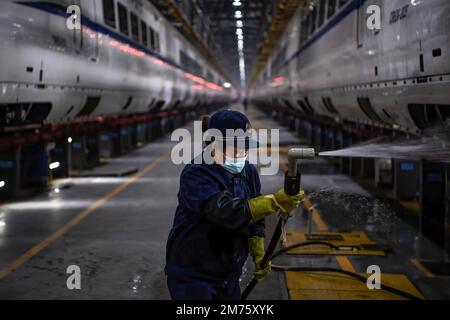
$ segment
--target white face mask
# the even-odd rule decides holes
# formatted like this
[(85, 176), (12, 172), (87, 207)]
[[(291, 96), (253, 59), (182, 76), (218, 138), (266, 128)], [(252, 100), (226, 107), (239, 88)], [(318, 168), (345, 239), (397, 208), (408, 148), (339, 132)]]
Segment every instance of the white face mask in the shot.
[(215, 148), (215, 155), (216, 163), (219, 164), (232, 174), (237, 174), (241, 173), (245, 166), (248, 156), (247, 151), (243, 150), (236, 152), (231, 152), (237, 156), (235, 157), (231, 156), (226, 153), (224, 153), (219, 148)]
[(233, 174), (237, 174), (241, 173), (245, 166), (247, 158), (247, 156), (236, 158), (229, 157), (225, 155), (225, 161), (222, 165), (226, 170)]

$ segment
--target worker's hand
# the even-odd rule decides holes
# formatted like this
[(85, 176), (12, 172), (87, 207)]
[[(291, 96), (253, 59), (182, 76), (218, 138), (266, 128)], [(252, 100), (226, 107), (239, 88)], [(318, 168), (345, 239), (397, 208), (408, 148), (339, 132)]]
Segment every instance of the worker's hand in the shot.
[(258, 265), (257, 267), (255, 263), (255, 269), (254, 276), (258, 282), (262, 281), (263, 280), (267, 277), (271, 270), (271, 261), (269, 261), (269, 262), (266, 267), (267, 268), (261, 269), (260, 270)]
[(287, 214), (299, 206), (300, 202), (304, 199), (304, 192), (300, 191), (298, 195), (292, 196), (287, 195), (284, 191), (284, 189), (280, 189), (276, 194), (266, 195), (261, 196), (254, 198), (248, 200), (248, 205), (252, 216), (254, 221), (258, 221), (275, 212), (279, 209), (283, 214)]
[(281, 189), (274, 195), (282, 213), (288, 213), (299, 207), (301, 200), (302, 202), (305, 196), (304, 191), (300, 191), (299, 194), (298, 194), (294, 196), (290, 196), (285, 193), (284, 189)]
[(255, 269), (254, 276), (258, 282), (264, 280), (271, 271), (271, 260), (268, 264), (264, 269), (260, 269), (260, 265), (263, 259), (265, 253), (264, 244), (264, 238), (256, 236), (249, 239), (249, 243), (250, 253), (253, 259), (255, 265)]
[(248, 200), (248, 206), (250, 210), (250, 214), (252, 215), (254, 221), (258, 221), (264, 219), (266, 216), (276, 212), (280, 207), (276, 200), (275, 195), (265, 195), (254, 198)]

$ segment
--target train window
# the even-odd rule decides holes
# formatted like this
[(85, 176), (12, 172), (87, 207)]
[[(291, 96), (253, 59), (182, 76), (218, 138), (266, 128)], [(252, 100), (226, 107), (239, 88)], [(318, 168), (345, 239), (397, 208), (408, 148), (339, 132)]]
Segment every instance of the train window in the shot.
[(126, 8), (120, 3), (118, 3), (118, 10), (119, 24), (119, 28), (120, 32), (126, 35), (129, 35), (128, 20), (128, 13)]
[(300, 43), (302, 44), (307, 40), (308, 36), (308, 21), (305, 17), (301, 23), (301, 32)]
[(339, 8), (342, 8), (348, 1), (349, 0), (339, 0)]
[(442, 51), (441, 48), (436, 48), (438, 49), (433, 49), (432, 53), (433, 57), (439, 57), (442, 55)]
[(316, 28), (316, 24), (317, 10), (317, 6), (315, 6), (311, 13), (310, 20), (310, 33), (311, 35), (315, 32)]
[(160, 52), (160, 41), (159, 32), (156, 32), (155, 30), (155, 50), (158, 52)]
[(209, 71), (207, 71), (206, 74), (206, 78), (208, 81), (212, 81), (213, 83), (214, 79), (214, 78), (211, 72)]
[(179, 55), (180, 53), (180, 64), (181, 66), (186, 68), (187, 62), (187, 56), (183, 50), (180, 50)]
[(145, 22), (143, 21), (141, 21), (141, 36), (142, 44), (147, 47), (148, 45), (148, 39), (147, 26)]
[(152, 50), (156, 50), (155, 41), (155, 32), (153, 28), (151, 27), (149, 27), (150, 42), (150, 46)]
[(360, 107), (360, 108), (363, 112), (370, 120), (378, 122), (382, 122), (382, 120), (375, 111), (372, 106), (369, 98), (358, 98), (358, 103)]
[(332, 16), (333, 16), (336, 11), (336, 0), (328, 0), (328, 11), (327, 16), (329, 20)]
[(306, 18), (306, 23), (305, 21), (306, 25), (305, 34), (306, 35), (305, 39), (306, 39), (310, 36), (311, 32), (310, 34), (311, 26), (310, 28), (311, 21), (310, 23), (311, 19), (311, 14), (309, 14)]
[(183, 68), (188, 71), (194, 74), (201, 75), (203, 74), (203, 70), (200, 64), (184, 52), (185, 51), (180, 50), (180, 63)]
[(286, 55), (286, 51), (287, 47), (285, 46), (284, 45), (280, 51), (279, 51), (272, 64), (272, 70), (276, 72), (279, 71), (285, 61)]
[(133, 13), (130, 13), (131, 29), (131, 35), (134, 40), (139, 41), (139, 27), (138, 20), (137, 16)]
[(319, 11), (318, 28), (320, 28), (323, 24), (325, 20), (325, 14), (326, 4), (326, 0), (321, 0), (320, 2)]
[(103, 0), (103, 10), (104, 20), (105, 24), (113, 28), (116, 28), (115, 14), (114, 1), (115, 0)]

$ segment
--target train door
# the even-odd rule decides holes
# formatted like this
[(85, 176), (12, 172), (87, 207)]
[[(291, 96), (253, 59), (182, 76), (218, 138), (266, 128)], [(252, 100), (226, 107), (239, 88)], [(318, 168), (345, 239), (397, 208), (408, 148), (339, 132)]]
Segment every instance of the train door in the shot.
[(97, 33), (97, 29), (96, 25), (99, 20), (100, 5), (98, 1), (86, 0), (76, 0), (80, 2), (82, 13), (82, 22), (81, 34), (82, 50), (88, 59), (93, 62), (97, 62), (99, 55), (98, 40), (99, 34)]

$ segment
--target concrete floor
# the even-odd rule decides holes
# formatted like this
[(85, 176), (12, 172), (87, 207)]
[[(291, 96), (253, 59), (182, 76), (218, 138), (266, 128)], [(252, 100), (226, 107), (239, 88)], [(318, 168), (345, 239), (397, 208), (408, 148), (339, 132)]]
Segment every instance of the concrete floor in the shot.
[[(177, 202), (178, 180), (183, 167), (174, 165), (170, 159), (170, 151), (174, 144), (168, 135), (123, 157), (112, 160), (114, 165), (135, 166), (140, 170), (136, 176), (116, 178), (77, 178), (57, 181), (61, 188), (59, 194), (52, 190), (27, 200), (8, 203), (0, 206), (0, 273), (0, 299), (169, 299), (164, 273), (165, 245), (172, 222)], [(427, 277), (409, 261), (415, 254), (417, 231), (397, 218), (394, 213), (348, 177), (332, 173), (331, 165), (321, 158), (306, 166), (307, 170), (303, 174), (303, 186), (308, 192), (321, 191), (312, 199), (330, 228), (338, 230), (365, 230), (373, 240), (389, 244), (394, 247), (395, 255), (382, 258), (349, 258), (357, 271), (363, 272), (369, 264), (379, 264), (383, 272), (406, 274), (428, 298), (450, 298), (450, 278)], [(251, 299), (288, 299), (283, 273), (272, 272), (268, 279), (257, 286), (251, 295)], [(330, 257), (303, 257), (289, 261), (304, 266), (326, 266), (339, 267), (335, 259)], [(66, 270), (69, 265), (78, 265), (81, 270), (81, 290), (68, 290), (66, 286), (67, 277)], [(262, 176), (263, 193), (272, 193), (282, 187), (284, 174), (280, 171), (277, 176)], [(248, 114), (252, 121), (262, 127), (277, 128), (281, 126), (252, 108)], [(305, 230), (307, 224), (303, 214), (297, 214), (289, 221), (288, 230)], [(281, 141), (283, 145), (299, 145), (298, 138), (281, 128)], [(252, 266), (249, 262), (243, 271), (242, 286), (246, 284), (251, 275)], [(427, 252), (439, 254), (439, 249), (425, 239), (422, 243)], [(268, 219), (267, 235), (270, 236), (275, 222), (275, 216)], [(325, 172), (317, 171), (317, 167), (326, 168)]]

